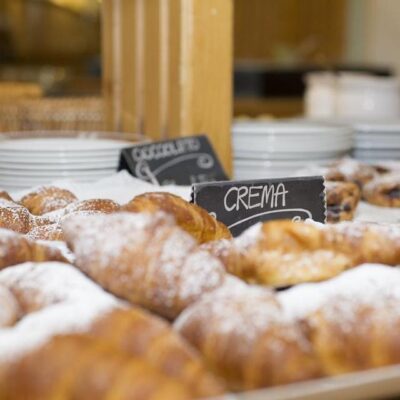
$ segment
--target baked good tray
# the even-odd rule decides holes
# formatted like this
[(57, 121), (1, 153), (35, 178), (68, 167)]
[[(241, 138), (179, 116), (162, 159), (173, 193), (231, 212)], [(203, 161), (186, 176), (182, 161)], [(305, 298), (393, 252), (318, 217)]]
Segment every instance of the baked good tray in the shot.
[(220, 398), (217, 400), (322, 400), (349, 400), (396, 399), (400, 398), (400, 365), (395, 365), (371, 370), (343, 375), (337, 377), (325, 378), (273, 388), (235, 394), (230, 394)]

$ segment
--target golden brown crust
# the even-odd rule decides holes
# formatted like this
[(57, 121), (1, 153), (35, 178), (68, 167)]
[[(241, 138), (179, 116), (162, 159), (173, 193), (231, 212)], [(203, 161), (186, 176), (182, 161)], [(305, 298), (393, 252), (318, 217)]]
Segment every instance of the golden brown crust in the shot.
[(244, 248), (239, 245), (241, 238), (225, 243), (210, 243), (206, 249), (212, 254), (219, 258), (228, 272), (249, 282), (271, 285), (279, 287), (293, 285), (304, 282), (315, 282), (332, 278), (347, 269), (365, 263), (381, 263), (389, 265), (396, 265), (400, 263), (400, 234), (399, 230), (389, 225), (372, 224), (352, 222), (344, 222), (333, 225), (325, 225), (281, 220), (268, 222), (261, 225), (252, 243)]
[(76, 196), (68, 190), (50, 186), (44, 186), (26, 195), (21, 199), (20, 203), (29, 210), (32, 214), (37, 215), (42, 215), (65, 207), (69, 204), (77, 200)]
[(372, 204), (385, 207), (400, 207), (400, 173), (393, 174), (384, 175), (375, 179), (367, 184), (363, 189), (363, 196), (366, 201)]
[(188, 305), (205, 293), (218, 287), (223, 283), (226, 274), (221, 263), (207, 252), (198, 248), (196, 240), (177, 225), (172, 217), (162, 213), (151, 214), (137, 213), (116, 213), (108, 215), (88, 216), (72, 216), (63, 222), (62, 226), (66, 240), (76, 257), (76, 266), (107, 290), (133, 303), (141, 305), (167, 318), (173, 319)]
[(208, 214), (205, 210), (198, 206), (187, 202), (181, 198), (170, 193), (158, 192), (148, 193), (137, 196), (121, 208), (125, 211), (132, 212), (143, 212), (152, 213), (162, 211), (174, 216), (179, 226), (196, 238), (199, 243), (204, 243), (210, 241), (230, 238), (232, 237), (227, 227)]
[(355, 184), (351, 182), (335, 182), (329, 181), (325, 183), (326, 190), (327, 210), (327, 222), (333, 223), (343, 221), (352, 220), (359, 202), (361, 193), (359, 187)]

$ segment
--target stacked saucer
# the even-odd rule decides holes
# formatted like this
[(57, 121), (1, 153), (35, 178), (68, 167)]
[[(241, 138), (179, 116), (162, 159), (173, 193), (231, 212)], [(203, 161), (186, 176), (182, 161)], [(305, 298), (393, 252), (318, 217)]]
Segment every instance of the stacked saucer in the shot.
[(348, 154), (351, 150), (353, 145), (353, 132), (351, 128), (343, 125), (325, 124), (299, 121), (281, 122), (268, 122), (253, 120), (255, 121), (236, 121), (233, 126), (234, 172), (235, 179), (254, 179), (287, 177), (294, 176), (302, 169), (315, 165), (325, 165)]
[(400, 121), (396, 122), (376, 123), (368, 123), (356, 124), (354, 127), (356, 133), (355, 140), (354, 157), (362, 161), (369, 162), (375, 162), (393, 160), (400, 160)]
[(96, 133), (92, 132), (83, 134), (71, 133), (45, 133), (41, 132), (36, 134), (16, 133), (2, 135), (0, 141), (0, 189), (11, 191), (49, 183), (59, 179), (69, 179), (80, 182), (88, 182), (97, 180), (113, 174), (117, 171), (121, 149), (130, 146), (132, 142), (125, 140), (120, 140), (121, 134)]

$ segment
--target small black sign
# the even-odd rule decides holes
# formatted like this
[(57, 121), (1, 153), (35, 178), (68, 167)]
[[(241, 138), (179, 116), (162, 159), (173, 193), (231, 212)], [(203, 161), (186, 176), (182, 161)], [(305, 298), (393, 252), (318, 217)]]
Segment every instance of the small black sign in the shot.
[(234, 181), (215, 183), (201, 183), (192, 185), (192, 202), (204, 208), (220, 221), (226, 224), (234, 236), (237, 236), (246, 229), (257, 222), (276, 219), (283, 219), (302, 220), (310, 218), (316, 221), (326, 223), (326, 207), (324, 177), (304, 177), (242, 181)]
[(184, 185), (189, 185), (200, 182), (210, 182), (227, 180), (228, 178), (223, 169), (206, 135), (198, 135), (196, 136), (184, 137), (172, 140), (137, 145), (122, 150), (120, 159), (119, 170), (127, 169), (134, 176), (142, 180), (156, 184), (163, 185), (171, 184)]

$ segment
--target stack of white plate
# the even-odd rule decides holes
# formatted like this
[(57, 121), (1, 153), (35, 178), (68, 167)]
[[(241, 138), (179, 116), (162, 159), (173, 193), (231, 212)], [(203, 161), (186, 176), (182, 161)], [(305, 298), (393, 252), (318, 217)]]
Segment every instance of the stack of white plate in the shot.
[(295, 121), (291, 122), (269, 122), (253, 120), (255, 121), (236, 121), (233, 126), (234, 170), (235, 179), (256, 179), (286, 177), (295, 176), (300, 170), (315, 165), (324, 165), (349, 153), (353, 146), (353, 131), (349, 126)]
[(94, 133), (77, 135), (76, 133), (66, 134), (36, 134), (30, 135), (14, 133), (2, 136), (0, 142), (0, 189), (11, 191), (49, 183), (59, 179), (70, 179), (81, 182), (88, 182), (97, 180), (111, 175), (117, 171), (121, 149), (132, 145), (131, 141), (119, 140), (117, 134)]
[(372, 162), (392, 160), (400, 160), (400, 121), (397, 122), (377, 123), (370, 123), (356, 124), (355, 127), (356, 137), (355, 142), (354, 157), (365, 162)]

